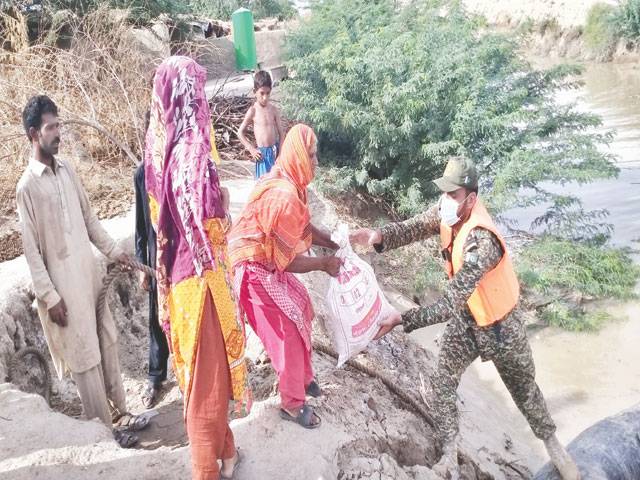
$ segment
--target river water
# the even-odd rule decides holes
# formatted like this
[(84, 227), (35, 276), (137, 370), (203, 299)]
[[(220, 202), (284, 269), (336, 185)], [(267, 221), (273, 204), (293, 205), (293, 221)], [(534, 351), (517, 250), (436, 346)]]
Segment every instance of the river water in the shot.
[[(531, 342), (538, 371), (537, 379), (548, 400), (549, 407), (558, 425), (559, 436), (567, 442), (592, 423), (640, 402), (640, 358), (637, 345), (640, 338), (640, 301), (622, 303), (606, 302), (603, 307), (616, 319), (596, 334), (579, 334), (548, 328), (531, 336)], [(640, 144), (640, 69), (634, 64), (598, 64), (587, 66), (583, 75), (584, 88), (576, 94), (579, 107), (599, 114), (603, 120), (603, 128), (615, 130), (616, 134), (609, 148), (618, 158), (619, 178), (581, 186), (570, 186), (568, 190), (580, 197), (587, 209), (605, 208), (611, 213), (608, 220), (614, 227), (611, 244), (640, 250)], [(639, 262), (640, 256), (636, 252), (634, 259)]]
[[(597, 333), (574, 333), (551, 327), (529, 334), (537, 371), (537, 381), (547, 401), (551, 413), (558, 426), (558, 435), (561, 441), (568, 442), (587, 427), (607, 416), (617, 413), (640, 402), (640, 358), (637, 345), (640, 338), (640, 302), (633, 301), (622, 303), (607, 303), (602, 305), (615, 319)], [(587, 66), (583, 75), (584, 87), (578, 91), (564, 92), (558, 98), (559, 102), (576, 101), (580, 109), (598, 113), (603, 119), (603, 129), (615, 129), (615, 141), (607, 148), (618, 157), (619, 178), (585, 185), (570, 185), (562, 187), (563, 191), (577, 195), (583, 202), (586, 209), (607, 209), (610, 213), (608, 220), (614, 227), (611, 244), (640, 249), (640, 120), (640, 69), (633, 65), (600, 64)], [(459, 394), (463, 401), (481, 388), (486, 403), (494, 402), (504, 413), (505, 425), (499, 427), (517, 444), (525, 448), (520, 461), (534, 472), (548, 460), (541, 443), (535, 438), (515, 406), (491, 362), (476, 361), (463, 376)], [(442, 331), (442, 325), (422, 329), (411, 335), (427, 349), (438, 350), (435, 341)], [(518, 221), (520, 228), (527, 230), (532, 220), (543, 212), (542, 208), (509, 211), (507, 217)], [(483, 407), (466, 401), (461, 409), (462, 418), (469, 417), (474, 424), (482, 425)], [(503, 433), (490, 430), (484, 433), (487, 442)], [(478, 432), (465, 432), (465, 421), (461, 425), (462, 434), (477, 440)], [(640, 261), (640, 254), (633, 257)]]
[[(603, 122), (602, 130), (615, 130), (614, 140), (605, 150), (617, 156), (617, 164), (620, 170), (618, 178), (599, 181), (586, 185), (571, 184), (563, 186), (550, 186), (552, 190), (575, 195), (581, 199), (586, 210), (605, 209), (610, 212), (607, 221), (615, 227), (611, 239), (611, 245), (640, 248), (640, 176), (640, 70), (635, 64), (592, 64), (587, 66), (583, 75), (584, 87), (576, 91), (563, 92), (557, 97), (560, 103), (575, 101), (579, 110), (588, 111), (601, 115)], [(544, 206), (534, 208), (513, 210), (504, 215), (508, 218), (517, 220), (521, 229), (529, 229), (531, 222), (544, 211)]]

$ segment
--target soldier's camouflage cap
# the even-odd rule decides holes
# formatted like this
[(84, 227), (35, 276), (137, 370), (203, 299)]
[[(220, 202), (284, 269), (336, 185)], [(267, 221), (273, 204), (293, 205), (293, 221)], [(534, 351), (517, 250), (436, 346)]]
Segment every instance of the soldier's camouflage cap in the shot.
[(433, 181), (439, 189), (444, 192), (452, 192), (460, 188), (466, 188), (470, 190), (476, 190), (478, 187), (478, 176), (476, 168), (474, 164), (470, 159), (460, 156), (450, 158), (441, 177)]

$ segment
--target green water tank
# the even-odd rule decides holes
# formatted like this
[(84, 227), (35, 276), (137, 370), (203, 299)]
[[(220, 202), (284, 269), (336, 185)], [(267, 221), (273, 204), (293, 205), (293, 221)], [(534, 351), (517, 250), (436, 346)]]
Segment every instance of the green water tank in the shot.
[(252, 12), (245, 8), (241, 8), (232, 13), (232, 26), (233, 40), (236, 58), (236, 65), (239, 70), (253, 70), (257, 65), (256, 44), (254, 30), (254, 25)]

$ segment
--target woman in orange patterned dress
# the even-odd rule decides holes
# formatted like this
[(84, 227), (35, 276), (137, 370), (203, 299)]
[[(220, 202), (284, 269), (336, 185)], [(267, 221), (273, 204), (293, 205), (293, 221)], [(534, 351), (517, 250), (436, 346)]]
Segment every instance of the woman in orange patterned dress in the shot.
[(293, 421), (308, 429), (320, 427), (321, 419), (305, 401), (307, 395), (319, 397), (321, 390), (315, 379), (311, 361), (312, 352), (311, 334), (314, 312), (307, 290), (294, 274), (321, 270), (336, 277), (343, 261), (333, 255), (313, 257), (305, 255), (312, 244), (333, 249), (338, 249), (328, 234), (312, 224), (307, 199), (307, 187), (313, 179), (317, 163), (317, 140), (312, 128), (299, 123), (291, 129), (285, 138), (281, 152), (273, 169), (257, 183), (245, 208), (235, 223), (229, 235), (229, 248), (236, 279), (235, 285), (236, 295), (249, 323), (261, 340), (278, 375), (281, 404), (280, 416), (285, 420)]

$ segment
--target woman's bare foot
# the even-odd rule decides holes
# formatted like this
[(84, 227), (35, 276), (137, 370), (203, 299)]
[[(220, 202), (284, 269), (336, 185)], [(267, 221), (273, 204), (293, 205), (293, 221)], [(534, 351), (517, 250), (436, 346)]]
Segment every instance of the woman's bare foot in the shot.
[(234, 456), (228, 459), (222, 459), (222, 467), (220, 473), (221, 479), (229, 479), (233, 478), (234, 473), (237, 466), (240, 460), (240, 455), (237, 449)]

